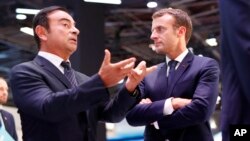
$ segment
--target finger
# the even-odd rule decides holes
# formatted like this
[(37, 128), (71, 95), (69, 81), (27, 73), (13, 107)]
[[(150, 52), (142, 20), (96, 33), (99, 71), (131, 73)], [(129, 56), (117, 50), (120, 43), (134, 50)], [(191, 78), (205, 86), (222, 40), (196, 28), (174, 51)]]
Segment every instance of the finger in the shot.
[(111, 59), (111, 52), (110, 54), (109, 50), (105, 49), (105, 55), (103, 60), (103, 64), (109, 64)]
[(145, 61), (142, 61), (137, 65), (136, 69), (141, 69), (146, 68), (146, 62)]
[(126, 59), (122, 61), (120, 61), (118, 62), (113, 64), (115, 67), (120, 68), (125, 68), (125, 66), (131, 63), (135, 63), (135, 60), (137, 59), (133, 58), (128, 58), (130, 59)]
[(146, 104), (147, 103), (146, 99), (142, 99), (140, 102), (140, 104)]
[(146, 75), (152, 72), (157, 69), (157, 66), (151, 66), (153, 67), (146, 68)]
[(152, 103), (152, 101), (148, 98), (146, 98), (146, 99), (148, 103)]
[(129, 69), (129, 70), (134, 67), (135, 63), (136, 62), (132, 62), (128, 64), (123, 67), (122, 69)]
[(132, 69), (130, 72), (131, 76), (136, 80), (139, 80), (141, 75), (143, 72), (142, 70), (138, 70)]

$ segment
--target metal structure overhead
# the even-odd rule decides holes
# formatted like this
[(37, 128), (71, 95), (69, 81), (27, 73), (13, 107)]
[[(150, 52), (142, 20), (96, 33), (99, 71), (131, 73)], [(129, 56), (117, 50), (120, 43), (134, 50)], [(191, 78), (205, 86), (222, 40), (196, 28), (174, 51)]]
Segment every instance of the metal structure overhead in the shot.
[[(219, 61), (220, 61), (219, 45), (211, 48), (205, 41), (207, 38), (216, 38), (219, 42), (220, 30), (220, 26), (218, 4), (218, 0), (156, 0), (158, 3), (158, 7), (153, 9), (147, 8), (146, 4), (149, 0), (123, 0), (121, 5), (106, 5), (105, 22), (105, 33), (106, 37), (105, 42), (105, 48), (110, 49), (114, 62), (128, 57), (129, 56), (136, 56), (140, 60), (146, 60), (150, 66), (157, 63), (164, 59), (164, 56), (156, 55), (149, 47), (150, 43), (151, 25), (151, 17), (154, 11), (164, 7), (180, 8), (188, 12), (191, 16), (193, 23), (193, 34), (188, 45), (192, 49), (195, 54), (200, 54), (214, 58)], [(46, 3), (53, 2), (53, 0), (1, 0), (0, 3), (0, 67), (0, 75), (5, 76), (7, 75), (11, 67), (16, 64), (31, 59), (37, 51), (37, 48), (32, 36), (22, 33), (19, 29), (24, 26), (31, 27), (31, 22), (34, 15), (27, 15), (27, 19), (21, 21), (16, 19), (15, 8), (19, 7), (28, 8), (35, 8), (40, 9), (43, 4)], [(62, 0), (61, 3), (67, 5), (69, 2)], [(81, 0), (76, 0), (80, 3), (85, 3)]]

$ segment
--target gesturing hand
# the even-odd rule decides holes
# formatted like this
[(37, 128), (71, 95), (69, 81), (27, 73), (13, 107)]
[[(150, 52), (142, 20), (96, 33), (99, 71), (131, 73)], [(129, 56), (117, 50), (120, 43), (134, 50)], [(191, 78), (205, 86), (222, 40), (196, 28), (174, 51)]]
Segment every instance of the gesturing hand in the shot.
[(115, 63), (111, 63), (111, 56), (110, 52), (106, 49), (105, 50), (105, 54), (104, 59), (98, 73), (103, 81), (105, 86), (107, 87), (111, 87), (117, 84), (118, 82), (126, 77), (128, 73), (130, 73), (134, 66), (136, 58), (131, 58)]
[(137, 86), (142, 80), (146, 75), (153, 71), (157, 68), (157, 66), (153, 66), (148, 68), (146, 67), (146, 63), (145, 61), (141, 61), (137, 66), (136, 68), (131, 70), (132, 71), (128, 74), (128, 78), (125, 84), (126, 87), (129, 92), (133, 92)]

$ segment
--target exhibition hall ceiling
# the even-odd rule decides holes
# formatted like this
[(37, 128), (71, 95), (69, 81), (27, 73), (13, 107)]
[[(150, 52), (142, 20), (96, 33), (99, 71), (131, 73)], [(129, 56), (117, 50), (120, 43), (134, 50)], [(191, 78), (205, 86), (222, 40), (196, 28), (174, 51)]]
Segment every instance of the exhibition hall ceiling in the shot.
[[(151, 65), (155, 64), (161, 61), (165, 57), (155, 54), (149, 47), (152, 42), (149, 38), (151, 33), (151, 17), (153, 12), (161, 8), (168, 7), (179, 8), (188, 12), (191, 16), (193, 23), (194, 30), (193, 31), (193, 35), (188, 45), (188, 46), (195, 54), (199, 54), (204, 56), (208, 56), (220, 61), (219, 45), (220, 29), (218, 2), (217, 0), (154, 0), (158, 3), (158, 7), (154, 8), (147, 8), (147, 4), (148, 0), (123, 0), (121, 5), (106, 5), (107, 9), (105, 13), (105, 48), (109, 48), (113, 56), (113, 61), (117, 61), (125, 58), (129, 56), (135, 56), (140, 60), (146, 60)], [(46, 4), (52, 3), (56, 0), (0, 0), (0, 68), (0, 75), (6, 75), (11, 67), (16, 64), (31, 59), (37, 51), (36, 45), (32, 36), (24, 33), (20, 31), (20, 28), (24, 26), (31, 26), (33, 15), (27, 15), (27, 19), (23, 20), (17, 20), (15, 10), (17, 7), (39, 9)], [(212, 39), (218, 43), (212, 46), (206, 42), (207, 39)], [(60, 4), (67, 6), (70, 1), (64, 0), (60, 0)], [(75, 2), (79, 2), (79, 4), (83, 4), (83, 0), (75, 0)]]

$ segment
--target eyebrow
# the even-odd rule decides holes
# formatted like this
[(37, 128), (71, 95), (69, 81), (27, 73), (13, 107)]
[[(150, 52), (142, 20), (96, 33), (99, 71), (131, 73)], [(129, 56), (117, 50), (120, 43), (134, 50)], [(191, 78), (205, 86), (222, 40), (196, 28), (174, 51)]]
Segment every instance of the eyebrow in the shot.
[[(70, 22), (72, 21), (66, 18), (62, 18), (58, 20), (60, 21), (58, 22), (65, 21), (72, 23)], [(73, 24), (76, 25), (76, 23), (77, 22), (73, 21)]]

